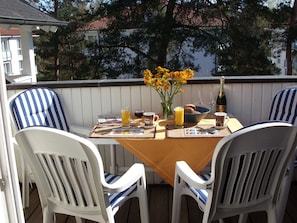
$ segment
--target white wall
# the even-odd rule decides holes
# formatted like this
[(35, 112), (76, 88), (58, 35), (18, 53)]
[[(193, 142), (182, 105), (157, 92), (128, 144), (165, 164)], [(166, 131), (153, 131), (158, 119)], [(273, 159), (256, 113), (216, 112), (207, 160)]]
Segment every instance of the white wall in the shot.
[(11, 57), (12, 71), (12, 75), (18, 75), (22, 74), (21, 68), (19, 62), (20, 61), (24, 60), (23, 59), (22, 55), (19, 55), (18, 52), (18, 38), (20, 41), (20, 37), (14, 37), (16, 38), (11, 38), (9, 41), (11, 53), (12, 59)]

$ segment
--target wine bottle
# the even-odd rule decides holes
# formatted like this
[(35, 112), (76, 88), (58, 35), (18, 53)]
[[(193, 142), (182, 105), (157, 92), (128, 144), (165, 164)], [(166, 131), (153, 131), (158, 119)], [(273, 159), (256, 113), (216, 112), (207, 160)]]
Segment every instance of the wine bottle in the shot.
[(221, 112), (226, 112), (227, 110), (226, 111), (227, 102), (224, 90), (224, 83), (225, 79), (224, 76), (221, 76), (220, 81), (220, 87), (216, 102), (216, 111)]

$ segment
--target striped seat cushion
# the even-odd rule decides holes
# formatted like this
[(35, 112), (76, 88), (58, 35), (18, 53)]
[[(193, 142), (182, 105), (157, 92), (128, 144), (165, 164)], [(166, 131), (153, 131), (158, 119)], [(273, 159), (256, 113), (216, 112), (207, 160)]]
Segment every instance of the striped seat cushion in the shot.
[(289, 87), (291, 88), (286, 88), (281, 90), (274, 96), (270, 110), (269, 119), (270, 120), (275, 120), (287, 122), (294, 125), (297, 125), (297, 87)]
[[(133, 192), (134, 192), (137, 186), (136, 183), (129, 188), (124, 191), (123, 191), (119, 193), (108, 193), (108, 195), (111, 207), (112, 207), (112, 209), (118, 206), (121, 202), (126, 200), (129, 195)], [(107, 183), (112, 183), (116, 181), (121, 177), (119, 176), (108, 173), (105, 173), (105, 178)]]
[(66, 131), (69, 131), (69, 129), (63, 109), (60, 100), (58, 96), (55, 92), (50, 89), (44, 88), (34, 88), (25, 91), (16, 96), (12, 102), (10, 106), (15, 120), (17, 124), (19, 130), (27, 127), (34, 126), (43, 126), (50, 127)]
[[(208, 195), (208, 191), (204, 189), (199, 189), (192, 187), (188, 185), (187, 185), (189, 188), (192, 193), (193, 191), (193, 193), (198, 199), (197, 198), (199, 206), (200, 206), (204, 211), (205, 207), (207, 200)], [(199, 175), (203, 180), (207, 181), (210, 177), (212, 175), (208, 174), (202, 174), (204, 175)]]

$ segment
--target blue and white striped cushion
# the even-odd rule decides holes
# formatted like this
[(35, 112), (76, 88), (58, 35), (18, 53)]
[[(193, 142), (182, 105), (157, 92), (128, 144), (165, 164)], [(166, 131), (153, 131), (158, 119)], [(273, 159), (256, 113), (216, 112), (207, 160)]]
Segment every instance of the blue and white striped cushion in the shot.
[[(199, 189), (192, 187), (188, 185), (189, 188), (197, 198), (198, 198), (200, 207), (202, 207), (204, 209), (206, 204), (208, 195), (208, 191), (204, 189)], [(212, 175), (208, 174), (202, 174), (204, 175), (199, 175), (203, 180), (207, 181), (210, 177)]]
[(34, 126), (44, 126), (51, 127), (66, 131), (69, 131), (69, 129), (63, 109), (59, 98), (57, 94), (53, 91), (49, 89), (45, 88), (34, 88), (25, 91), (16, 96), (11, 106), (12, 111), (19, 130), (27, 127)]
[(291, 88), (286, 88), (281, 90), (274, 96), (271, 107), (269, 116), (269, 120), (275, 120), (287, 122), (294, 125), (297, 125), (297, 87), (289, 87)]
[[(108, 193), (108, 197), (109, 197), (110, 204), (112, 208), (116, 207), (124, 200), (133, 192), (134, 192), (137, 186), (136, 183), (129, 188), (124, 191), (123, 191), (119, 193)], [(105, 178), (107, 183), (112, 183), (116, 181), (121, 177), (119, 176), (108, 173), (105, 173)]]

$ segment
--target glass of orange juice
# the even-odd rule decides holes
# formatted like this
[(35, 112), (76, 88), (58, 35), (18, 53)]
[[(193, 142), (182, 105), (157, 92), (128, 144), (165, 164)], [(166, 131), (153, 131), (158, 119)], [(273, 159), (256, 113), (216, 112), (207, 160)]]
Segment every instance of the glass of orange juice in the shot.
[(174, 109), (175, 119), (175, 125), (178, 126), (183, 126), (184, 124), (184, 108), (182, 107), (177, 107)]
[(122, 127), (130, 127), (130, 113), (129, 108), (123, 108), (121, 111), (121, 119)]

